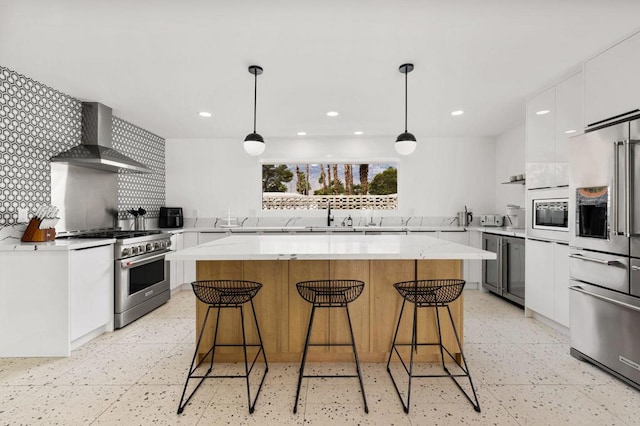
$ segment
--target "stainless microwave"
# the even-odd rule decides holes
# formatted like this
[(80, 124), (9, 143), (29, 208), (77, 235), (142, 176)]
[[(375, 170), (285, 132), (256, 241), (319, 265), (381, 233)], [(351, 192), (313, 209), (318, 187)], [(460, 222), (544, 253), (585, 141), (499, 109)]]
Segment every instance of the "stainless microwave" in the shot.
[(532, 229), (555, 231), (561, 231), (568, 232), (568, 228), (569, 202), (568, 198), (553, 198), (549, 199), (532, 199)]

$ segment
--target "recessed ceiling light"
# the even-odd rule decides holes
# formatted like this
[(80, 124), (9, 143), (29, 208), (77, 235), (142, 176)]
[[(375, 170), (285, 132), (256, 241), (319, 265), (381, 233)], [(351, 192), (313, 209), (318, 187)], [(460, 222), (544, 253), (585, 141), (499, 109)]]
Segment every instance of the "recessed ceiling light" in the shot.
[(202, 111), (198, 113), (201, 117), (207, 117), (207, 118), (212, 116), (212, 114), (210, 112)]
[(335, 117), (339, 115), (339, 113), (335, 111), (330, 111), (325, 114), (330, 117)]
[(549, 113), (551, 111), (547, 110), (541, 110), (536, 112), (536, 115), (544, 115)]
[(451, 115), (454, 116), (459, 116), (464, 114), (464, 111), (462, 110), (458, 110), (451, 112)]
[(573, 129), (565, 131), (566, 134), (571, 134), (576, 132), (576, 130)]
[(301, 132), (297, 132), (298, 137), (299, 136), (303, 136), (307, 135), (307, 133), (303, 131), (299, 131)]
[(354, 135), (362, 135), (363, 133), (363, 131), (354, 131)]

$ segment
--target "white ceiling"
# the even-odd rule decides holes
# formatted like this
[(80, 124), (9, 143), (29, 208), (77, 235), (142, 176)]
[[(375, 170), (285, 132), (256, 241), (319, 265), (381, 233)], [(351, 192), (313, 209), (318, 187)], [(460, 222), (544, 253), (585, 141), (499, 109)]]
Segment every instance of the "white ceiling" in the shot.
[[(416, 65), (409, 77), (409, 131), (419, 136), (493, 136), (524, 122), (524, 99), (580, 66), (581, 61), (639, 29), (640, 0), (325, 0), (321, 1), (289, 0), (144, 1), (138, 0), (0, 0), (0, 64), (80, 99), (102, 102), (114, 108), (114, 114), (166, 138), (242, 138), (252, 130), (253, 78), (246, 67), (256, 63), (266, 70), (258, 79), (258, 132), (268, 138), (293, 137), (301, 130), (312, 136), (349, 136), (358, 129), (369, 135), (394, 137), (403, 131), (404, 79), (397, 67), (407, 61)], [(213, 118), (202, 119), (196, 113), (203, 110), (213, 112)], [(449, 112), (460, 108), (466, 113), (454, 119)], [(333, 109), (341, 115), (331, 119), (324, 114)]]

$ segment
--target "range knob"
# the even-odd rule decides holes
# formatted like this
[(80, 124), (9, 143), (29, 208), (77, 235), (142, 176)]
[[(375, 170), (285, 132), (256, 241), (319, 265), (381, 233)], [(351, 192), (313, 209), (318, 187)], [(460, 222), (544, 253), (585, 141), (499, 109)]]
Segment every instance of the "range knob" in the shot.
[(156, 243), (160, 249), (164, 249), (165, 247), (165, 242), (163, 241), (159, 241), (161, 242)]
[(140, 248), (136, 246), (132, 246), (131, 249), (131, 254), (133, 255), (138, 254), (139, 249)]
[(171, 244), (171, 240), (167, 240), (166, 243), (166, 248), (169, 248), (170, 247), (172, 243)]
[(130, 253), (131, 252), (129, 248), (126, 248), (122, 249), (122, 253), (121, 251), (122, 256), (128, 256)]
[(159, 242), (155, 242), (154, 245), (154, 249), (157, 249), (161, 247), (161, 243)]
[(151, 243), (147, 243), (145, 249), (146, 247), (146, 251), (148, 252), (153, 250), (153, 245)]
[(138, 245), (138, 250), (139, 254), (141, 254), (145, 252), (145, 247), (144, 245), (140, 245), (139, 247)]

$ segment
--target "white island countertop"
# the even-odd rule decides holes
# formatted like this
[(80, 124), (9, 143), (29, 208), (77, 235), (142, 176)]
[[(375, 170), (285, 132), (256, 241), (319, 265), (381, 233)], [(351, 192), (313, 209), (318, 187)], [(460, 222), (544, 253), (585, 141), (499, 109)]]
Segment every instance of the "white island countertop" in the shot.
[(335, 234), (312, 235), (268, 235), (234, 235), (194, 247), (175, 252), (166, 256), (166, 260), (319, 260), (323, 259), (338, 260), (378, 259), (382, 260), (405, 259), (456, 259), (467, 260), (496, 259), (496, 254), (491, 252), (423, 235), (363, 235)]
[(0, 241), (0, 252), (25, 251), (66, 251), (82, 249), (96, 247), (104, 245), (114, 244), (116, 240), (112, 238), (88, 239), (73, 238), (65, 239), (58, 239), (46, 242), (23, 242), (16, 238), (11, 238)]

